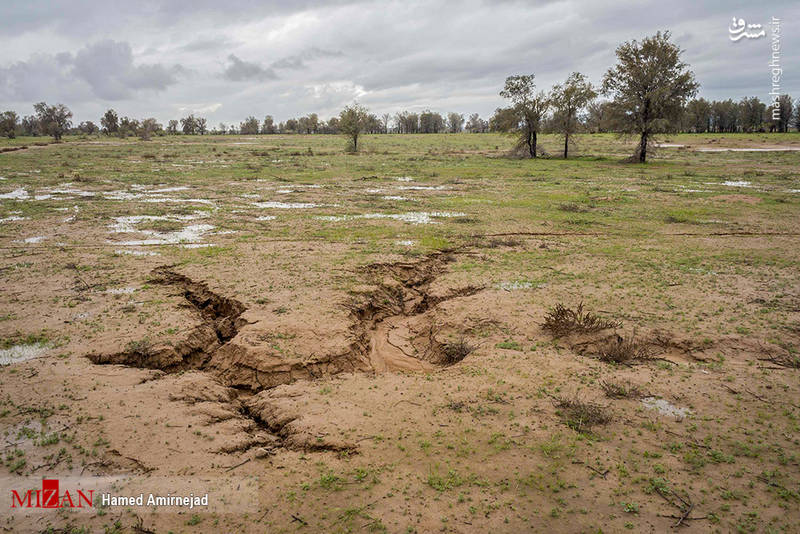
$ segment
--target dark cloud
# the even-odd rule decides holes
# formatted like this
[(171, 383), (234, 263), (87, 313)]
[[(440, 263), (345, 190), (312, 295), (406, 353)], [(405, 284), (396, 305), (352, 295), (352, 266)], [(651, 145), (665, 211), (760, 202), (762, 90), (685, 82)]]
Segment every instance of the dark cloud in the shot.
[(168, 67), (161, 64), (143, 64), (135, 65), (130, 45), (127, 43), (104, 40), (79, 50), (72, 61), (74, 75), (87, 82), (96, 96), (106, 100), (117, 100), (130, 98), (135, 91), (144, 90), (163, 90), (177, 82), (177, 78), (184, 70), (179, 66)]
[(223, 77), (228, 80), (238, 82), (273, 80), (277, 79), (277, 75), (272, 68), (265, 68), (257, 63), (244, 61), (233, 54), (228, 55), (228, 65), (223, 72)]
[(746, 0), (719, 2), (632, 0), (406, 0), (402, 2), (359, 0), (215, 0), (73, 0), (69, 2), (30, 0), (0, 4), (0, 100), (24, 113), (35, 100), (62, 101), (73, 109), (77, 118), (92, 118), (113, 100), (122, 113), (133, 116), (155, 116), (164, 121), (193, 109), (215, 122), (239, 123), (245, 116), (272, 114), (278, 120), (313, 112), (327, 118), (355, 99), (381, 114), (406, 108), (488, 114), (504, 103), (498, 94), (506, 75), (535, 72), (537, 86), (545, 91), (575, 70), (586, 74), (596, 84), (614, 61), (618, 44), (669, 28), (702, 85), (700, 94), (707, 98), (739, 98), (752, 94), (766, 100), (770, 88), (768, 68), (769, 40), (730, 42), (727, 29), (732, 16), (767, 25), (772, 15), (783, 18), (782, 60), (784, 67), (783, 91), (798, 93), (800, 38), (790, 25), (800, 16), (798, 1), (775, 0), (765, 5)]
[(146, 90), (163, 91), (178, 81), (178, 76), (184, 72), (183, 68), (177, 65), (169, 67), (159, 64), (135, 64), (131, 48), (128, 43), (105, 40), (84, 47), (74, 54), (64, 52), (52, 55), (46, 54), (36, 54), (25, 61), (20, 61), (0, 70), (0, 93), (13, 100), (34, 100), (62, 94), (81, 99), (96, 98), (107, 100), (130, 99), (137, 91)]

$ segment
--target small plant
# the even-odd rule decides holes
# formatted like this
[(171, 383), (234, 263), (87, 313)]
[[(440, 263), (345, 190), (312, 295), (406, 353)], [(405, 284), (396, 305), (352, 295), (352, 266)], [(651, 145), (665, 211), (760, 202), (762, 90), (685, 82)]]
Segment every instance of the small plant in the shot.
[(578, 432), (590, 431), (593, 427), (609, 423), (611, 419), (605, 408), (599, 405), (580, 400), (576, 398), (571, 399), (555, 397), (553, 402), (566, 426)]
[(633, 503), (623, 502), (622, 505), (623, 511), (627, 513), (631, 513), (638, 514), (639, 510), (639, 507), (638, 503)]
[(126, 352), (142, 356), (148, 356), (152, 354), (153, 350), (152, 344), (148, 338), (142, 338), (144, 339), (131, 341), (126, 345)]
[(591, 312), (585, 312), (581, 303), (574, 310), (559, 303), (546, 314), (542, 328), (557, 337), (573, 333), (590, 333), (612, 328), (616, 328), (620, 326), (619, 322), (606, 320)]
[(599, 383), (608, 398), (638, 398), (644, 396), (644, 393), (638, 385), (634, 385), (627, 381), (619, 381), (615, 382), (607, 381), (603, 381)]

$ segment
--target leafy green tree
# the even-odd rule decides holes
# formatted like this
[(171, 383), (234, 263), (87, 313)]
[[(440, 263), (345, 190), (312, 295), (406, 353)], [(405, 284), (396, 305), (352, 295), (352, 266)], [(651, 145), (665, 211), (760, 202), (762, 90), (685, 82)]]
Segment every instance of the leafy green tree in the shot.
[(572, 72), (564, 83), (555, 85), (551, 92), (550, 101), (555, 110), (554, 119), (554, 125), (556, 129), (564, 138), (564, 158), (568, 158), (569, 137), (577, 131), (580, 126), (578, 115), (597, 95), (591, 84), (583, 74), (576, 72)]
[(56, 141), (60, 141), (63, 135), (72, 125), (71, 119), (73, 115), (71, 111), (63, 104), (57, 104), (49, 107), (45, 102), (41, 102), (34, 105), (34, 109), (40, 129), (44, 134), (52, 136)]
[(531, 74), (510, 76), (506, 79), (504, 88), (499, 95), (509, 100), (512, 104), (507, 113), (502, 113), (500, 109), (496, 114), (495, 129), (516, 135), (518, 139), (518, 147), (526, 147), (531, 158), (537, 158), (537, 135), (540, 129), (541, 122), (550, 106), (550, 102), (547, 96), (541, 91), (537, 93), (534, 81), (535, 76)]
[(103, 133), (110, 135), (118, 132), (119, 128), (119, 122), (117, 113), (113, 109), (109, 109), (104, 114), (100, 121)]
[(350, 141), (349, 149), (355, 153), (358, 149), (358, 139), (360, 135), (365, 129), (370, 118), (369, 111), (357, 103), (355, 103), (350, 106), (345, 107), (341, 112), (339, 118), (339, 131), (347, 136)]
[(603, 92), (612, 97), (622, 133), (639, 135), (640, 139), (635, 157), (642, 163), (646, 162), (649, 139), (655, 134), (673, 131), (677, 128), (685, 103), (696, 94), (699, 86), (687, 64), (681, 61), (682, 50), (670, 40), (669, 31), (645, 38), (640, 42), (635, 40), (621, 44), (616, 51), (618, 63), (605, 74), (603, 81)]
[(0, 114), (0, 136), (4, 136), (10, 139), (15, 138), (19, 119), (17, 113), (13, 111), (6, 111)]

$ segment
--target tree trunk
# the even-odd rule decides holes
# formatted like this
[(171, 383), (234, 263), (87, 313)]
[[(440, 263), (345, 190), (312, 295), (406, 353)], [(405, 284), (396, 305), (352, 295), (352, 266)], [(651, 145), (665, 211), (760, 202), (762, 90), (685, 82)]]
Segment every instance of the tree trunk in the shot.
[(357, 152), (357, 140), (358, 136), (354, 134), (353, 139), (353, 146), (354, 152)]
[(532, 148), (532, 157), (535, 158), (537, 157), (536, 153), (537, 149), (537, 133), (535, 130), (532, 134), (532, 141), (533, 139)]
[(643, 132), (641, 137), (639, 151), (639, 163), (646, 163), (647, 144), (647, 140), (648, 134), (645, 132)]
[(568, 142), (569, 134), (567, 133), (565, 133), (564, 150), (564, 159), (567, 159), (568, 155)]

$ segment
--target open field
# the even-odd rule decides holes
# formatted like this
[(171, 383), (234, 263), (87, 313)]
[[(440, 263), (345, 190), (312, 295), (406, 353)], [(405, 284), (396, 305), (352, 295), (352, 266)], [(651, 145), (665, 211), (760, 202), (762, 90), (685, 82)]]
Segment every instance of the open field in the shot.
[[(3, 494), (43, 475), (113, 482), (118, 493), (207, 491), (214, 510), (147, 514), (124, 507), (4, 515), (0, 530), (22, 532), (68, 527), (90, 531), (138, 532), (664, 532), (676, 525), (685, 532), (791, 532), (800, 519), (800, 134), (675, 134), (647, 165), (623, 163), (634, 146), (610, 135), (581, 136), (573, 160), (506, 158), (511, 140), (494, 134), (365, 136), (361, 154), (346, 154), (339, 136), (170, 136), (146, 142), (100, 137), (35, 147), (36, 139), (0, 140), (0, 147), (29, 147), (0, 154), (0, 420)], [(599, 315), (597, 328), (564, 325), (558, 336), (543, 327), (546, 316), (557, 304)], [(704, 151), (700, 148), (790, 148), (784, 151)], [(557, 154), (560, 140), (543, 135), (544, 150)]]

